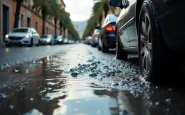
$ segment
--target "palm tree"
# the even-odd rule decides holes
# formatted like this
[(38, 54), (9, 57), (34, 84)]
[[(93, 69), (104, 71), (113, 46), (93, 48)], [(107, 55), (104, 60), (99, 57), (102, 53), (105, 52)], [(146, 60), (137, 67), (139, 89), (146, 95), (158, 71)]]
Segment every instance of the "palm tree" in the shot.
[(21, 5), (23, 1), (24, 0), (16, 0), (16, 9), (14, 23), (14, 28), (17, 28), (18, 27), (19, 17)]
[(114, 13), (114, 11), (115, 9), (109, 5), (109, 0), (102, 0), (100, 1), (95, 3), (93, 7), (93, 13), (89, 20), (88, 21), (87, 25), (83, 33), (82, 38), (84, 39), (86, 36), (91, 35), (91, 34), (96, 26), (99, 24), (99, 26), (102, 26), (102, 18), (107, 16), (108, 12), (111, 11)]
[(106, 17), (109, 11), (110, 11), (114, 12), (114, 8), (109, 5), (109, 0), (101, 0), (100, 2), (96, 2), (93, 7), (93, 15), (97, 15), (95, 16), (99, 17), (99, 21), (100, 27), (102, 25), (101, 22), (103, 17), (103, 13), (104, 13), (104, 17)]
[(38, 8), (38, 11), (41, 11), (42, 17), (42, 24), (43, 22), (42, 27), (42, 34), (45, 34), (45, 26), (46, 16), (49, 15), (47, 14), (52, 15), (54, 12), (53, 8), (54, 10), (56, 6), (55, 5), (57, 4), (56, 0), (33, 0), (34, 3), (33, 8), (33, 9)]
[(92, 15), (89, 20), (88, 19), (87, 25), (83, 33), (82, 37), (83, 39), (87, 36), (91, 35), (93, 31), (96, 27), (99, 22), (100, 24), (99, 19), (97, 15)]

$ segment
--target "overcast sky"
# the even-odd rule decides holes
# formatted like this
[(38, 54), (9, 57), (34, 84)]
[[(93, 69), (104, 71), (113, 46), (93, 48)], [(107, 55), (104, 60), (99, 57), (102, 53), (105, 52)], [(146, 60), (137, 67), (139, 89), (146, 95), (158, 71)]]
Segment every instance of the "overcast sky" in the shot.
[(64, 1), (66, 5), (66, 11), (70, 13), (71, 20), (74, 21), (81, 21), (86, 20), (91, 16), (92, 10), (91, 12), (93, 4), (93, 0), (64, 0)]

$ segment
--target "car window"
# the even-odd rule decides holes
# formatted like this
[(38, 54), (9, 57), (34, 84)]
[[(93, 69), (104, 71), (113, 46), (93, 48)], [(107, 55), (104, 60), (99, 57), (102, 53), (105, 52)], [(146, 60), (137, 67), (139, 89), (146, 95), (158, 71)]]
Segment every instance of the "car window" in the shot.
[(41, 38), (47, 38), (47, 36), (45, 35), (41, 36), (39, 37)]
[(27, 33), (28, 31), (28, 29), (15, 29), (11, 32), (14, 33)]

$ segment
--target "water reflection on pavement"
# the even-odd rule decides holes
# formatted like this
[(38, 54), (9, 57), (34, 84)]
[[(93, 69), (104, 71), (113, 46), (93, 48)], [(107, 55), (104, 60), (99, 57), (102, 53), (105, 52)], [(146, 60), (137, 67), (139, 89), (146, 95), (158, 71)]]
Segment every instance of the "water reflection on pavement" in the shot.
[[(162, 88), (147, 82), (142, 81), (135, 76), (138, 76), (137, 67), (125, 63), (119, 65), (119, 68), (111, 62), (107, 64), (107, 60), (93, 57), (89, 52), (84, 49), (80, 50), (80, 55), (75, 47), (69, 51), (62, 54), (51, 56), (36, 60), (19, 64), (5, 69), (0, 72), (1, 77), (0, 80), (1, 83), (0, 88), (0, 111), (1, 115), (73, 115), (163, 115), (161, 114), (170, 115), (184, 115), (184, 107), (185, 97), (183, 93), (179, 93), (170, 88)], [(73, 73), (77, 76), (72, 76)], [(119, 61), (114, 63), (120, 63)], [(116, 72), (112, 71), (116, 69)]]

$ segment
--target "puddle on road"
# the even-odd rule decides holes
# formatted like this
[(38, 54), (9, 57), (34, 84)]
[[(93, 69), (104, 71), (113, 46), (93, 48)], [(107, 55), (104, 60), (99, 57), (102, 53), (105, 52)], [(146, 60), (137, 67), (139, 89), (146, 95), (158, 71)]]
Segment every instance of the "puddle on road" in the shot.
[(45, 58), (16, 65), (5, 69), (0, 72), (0, 75), (5, 74), (0, 79), (1, 84), (0, 87), (0, 113), (4, 113), (2, 115), (78, 115), (164, 115), (181, 115), (185, 114), (184, 110), (185, 104), (185, 96), (183, 93), (179, 93), (170, 88), (162, 88), (147, 82), (142, 81), (139, 79), (137, 66), (122, 61), (101, 59), (97, 58), (82, 50), (83, 55), (78, 54), (74, 48), (69, 53), (62, 55), (48, 56)]

